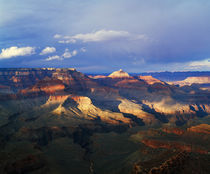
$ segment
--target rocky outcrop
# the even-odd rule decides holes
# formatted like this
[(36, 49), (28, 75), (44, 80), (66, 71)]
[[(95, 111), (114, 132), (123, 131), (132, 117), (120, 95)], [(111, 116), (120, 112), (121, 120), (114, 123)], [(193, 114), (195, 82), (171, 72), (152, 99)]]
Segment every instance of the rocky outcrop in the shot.
[(108, 77), (113, 78), (130, 78), (130, 75), (126, 72), (125, 72), (121, 69), (118, 71), (116, 71), (110, 74)]
[(144, 123), (149, 124), (147, 125), (152, 124), (153, 124), (158, 122), (154, 115), (150, 114), (151, 113), (144, 112), (142, 106), (139, 104), (137, 104), (125, 99), (119, 99), (120, 103), (121, 102), (118, 106), (118, 107), (120, 111), (120, 112), (134, 115), (138, 118), (142, 119)]
[(107, 110), (103, 110), (99, 108), (94, 105), (93, 104), (90, 98), (83, 96), (72, 96), (67, 99), (57, 108), (52, 112), (59, 115), (61, 114), (72, 115), (85, 118), (91, 120), (99, 120), (106, 123), (113, 124), (131, 124), (131, 120), (129, 118), (123, 117), (125, 116), (121, 113), (118, 113)]
[(52, 105), (57, 104), (63, 103), (70, 95), (53, 95), (49, 96), (49, 97), (47, 101), (43, 106), (43, 107), (46, 106), (44, 107)]
[(145, 81), (147, 84), (152, 85), (155, 83), (157, 83), (166, 84), (164, 82), (157, 79), (151, 76), (138, 76), (139, 79)]

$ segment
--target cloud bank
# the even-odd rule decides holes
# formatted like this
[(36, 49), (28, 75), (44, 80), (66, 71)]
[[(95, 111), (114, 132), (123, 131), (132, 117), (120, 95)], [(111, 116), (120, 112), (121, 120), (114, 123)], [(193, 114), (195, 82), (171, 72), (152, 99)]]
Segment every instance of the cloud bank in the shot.
[(3, 48), (0, 54), (0, 59), (8, 59), (13, 57), (22, 56), (31, 55), (35, 53), (35, 48), (33, 47), (21, 47), (19, 48), (15, 46), (12, 46), (12, 47), (4, 49)]

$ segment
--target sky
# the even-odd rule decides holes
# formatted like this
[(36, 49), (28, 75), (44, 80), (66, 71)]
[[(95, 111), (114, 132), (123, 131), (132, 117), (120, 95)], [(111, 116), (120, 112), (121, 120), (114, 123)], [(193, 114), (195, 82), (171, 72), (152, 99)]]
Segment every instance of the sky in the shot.
[(114, 71), (120, 69), (133, 73), (143, 72), (166, 71), (210, 71), (210, 0), (120, 0), (20, 0), (0, 0), (0, 68), (21, 67), (28, 67), (32, 68), (49, 67), (65, 68), (72, 67), (82, 72), (91, 73), (105, 73)]

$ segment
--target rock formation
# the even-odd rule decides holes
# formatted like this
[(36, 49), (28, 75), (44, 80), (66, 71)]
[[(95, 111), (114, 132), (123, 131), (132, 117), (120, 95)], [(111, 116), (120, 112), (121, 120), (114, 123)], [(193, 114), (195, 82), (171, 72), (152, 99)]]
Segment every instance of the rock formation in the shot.
[(206, 124), (202, 124), (194, 126), (193, 126), (187, 129), (187, 131), (192, 132), (201, 133), (206, 134), (210, 134), (210, 125)]
[(138, 76), (138, 78), (142, 80), (151, 85), (155, 84), (153, 83), (158, 83), (165, 84), (165, 83), (151, 76)]
[(126, 72), (125, 72), (121, 69), (118, 71), (116, 71), (110, 74), (108, 77), (113, 78), (128, 78), (131, 76)]

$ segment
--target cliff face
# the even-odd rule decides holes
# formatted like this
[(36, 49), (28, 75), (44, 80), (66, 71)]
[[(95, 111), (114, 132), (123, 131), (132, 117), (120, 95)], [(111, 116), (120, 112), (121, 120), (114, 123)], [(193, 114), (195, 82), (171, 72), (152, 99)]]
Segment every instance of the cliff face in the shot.
[(26, 89), (20, 90), (20, 93), (24, 95), (25, 94), (30, 95), (30, 93), (39, 93), (43, 92), (47, 94), (56, 94), (54, 93), (64, 91), (65, 87), (61, 80), (56, 79), (47, 77), (42, 80), (38, 81), (35, 85)]
[(158, 122), (158, 121), (155, 117), (154, 115), (144, 111), (142, 106), (131, 101), (123, 99), (120, 99), (121, 103), (118, 106), (118, 107), (120, 111), (120, 112), (134, 115), (138, 118), (142, 119), (144, 123), (149, 124), (147, 125), (152, 124)]
[(3, 85), (8, 86), (15, 91), (29, 87), (33, 85), (38, 81), (46, 77), (50, 77), (53, 70), (43, 69), (24, 69), (17, 68), (19, 69), (1, 69), (0, 72), (0, 85)]
[(121, 124), (128, 124), (128, 125), (132, 123), (132, 120), (128, 118), (124, 117), (122, 113), (113, 112), (108, 110), (104, 110), (97, 107), (93, 104), (90, 98), (83, 96), (70, 96), (60, 104), (53, 112), (55, 114), (62, 115), (60, 114), (72, 115), (76, 116), (79, 118), (84, 118), (88, 120), (102, 121), (102, 122), (116, 125)]

